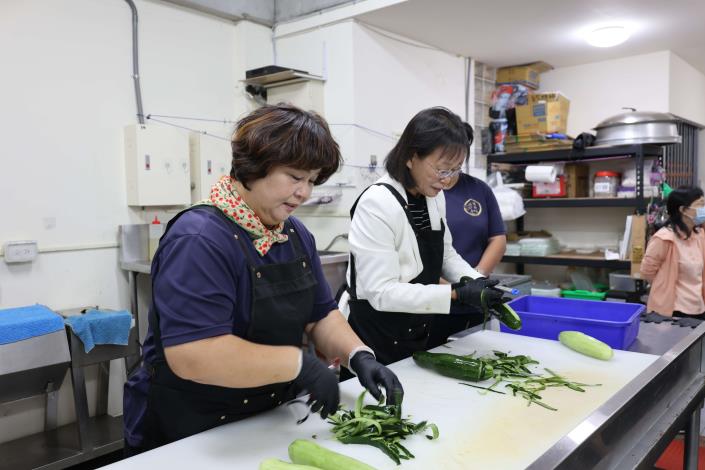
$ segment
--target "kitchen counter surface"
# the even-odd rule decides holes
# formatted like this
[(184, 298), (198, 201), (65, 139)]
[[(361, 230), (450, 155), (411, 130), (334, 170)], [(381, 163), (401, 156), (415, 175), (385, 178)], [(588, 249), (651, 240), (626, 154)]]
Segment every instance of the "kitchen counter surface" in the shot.
[[(287, 447), (294, 439), (313, 439), (321, 445), (357, 458), (379, 469), (450, 469), (575, 468), (576, 462), (592, 467), (598, 464), (605, 468), (626, 468), (650, 459), (655, 450), (666, 445), (665, 439), (691, 418), (703, 395), (702, 375), (700, 371), (701, 343), (705, 325), (693, 330), (662, 325), (642, 324), (636, 349), (643, 352), (616, 351), (612, 361), (603, 362), (575, 353), (557, 342), (490, 331), (475, 331), (436, 350), (442, 352), (484, 354), (494, 349), (519, 354), (528, 354), (540, 361), (540, 365), (576, 381), (602, 385), (589, 388), (583, 393), (562, 389), (547, 390), (543, 395), (544, 401), (559, 410), (551, 411), (535, 405), (528, 406), (523, 398), (482, 392), (459, 384), (457, 380), (444, 377), (417, 367), (410, 358), (391, 366), (405, 386), (404, 414), (416, 421), (428, 420), (439, 425), (440, 439), (431, 442), (421, 435), (412, 437), (405, 444), (416, 457), (397, 466), (379, 451), (368, 446), (344, 445), (332, 440), (329, 424), (314, 415), (298, 427), (292, 414), (284, 406), (244, 421), (219, 427), (111, 465), (111, 469), (191, 468), (195, 466), (213, 469), (255, 469), (264, 458), (273, 457), (287, 460)], [(341, 399), (350, 408), (362, 389), (355, 378), (341, 384)], [(656, 346), (645, 345), (650, 338), (669, 338)], [(676, 393), (682, 406), (668, 406)], [(675, 387), (663, 388), (665, 381)], [(661, 392), (655, 395), (654, 386)]]

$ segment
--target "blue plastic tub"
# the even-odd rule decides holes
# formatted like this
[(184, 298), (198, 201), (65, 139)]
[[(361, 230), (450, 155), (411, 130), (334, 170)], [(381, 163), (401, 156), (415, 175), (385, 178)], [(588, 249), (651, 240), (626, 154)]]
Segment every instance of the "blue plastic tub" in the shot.
[(534, 337), (557, 340), (560, 331), (571, 330), (580, 331), (604, 342), (616, 349), (627, 349), (636, 338), (639, 328), (639, 317), (646, 307), (641, 304), (628, 303), (598, 302), (586, 300), (532, 296), (521, 296), (508, 303), (517, 313), (522, 320), (522, 328), (517, 331), (511, 330), (501, 324), (501, 331), (505, 332)]

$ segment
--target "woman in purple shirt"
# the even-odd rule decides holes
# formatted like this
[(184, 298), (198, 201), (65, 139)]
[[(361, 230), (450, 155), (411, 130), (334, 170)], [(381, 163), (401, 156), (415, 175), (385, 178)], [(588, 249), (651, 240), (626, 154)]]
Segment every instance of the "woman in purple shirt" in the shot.
[(305, 391), (311, 394), (312, 409), (324, 418), (337, 410), (339, 399), (338, 378), (319, 357), (301, 349), (304, 332), (328, 360), (336, 358), (357, 375), (360, 383), (379, 399), (382, 385), (390, 402), (401, 399), (403, 390), (395, 375), (376, 360), (371, 349), (364, 345), (338, 310), (325, 281), (312, 234), (291, 213), (310, 197), (312, 186), (324, 183), (340, 164), (340, 152), (323, 118), (288, 105), (260, 107), (239, 122), (232, 141), (233, 156), (231, 173), (214, 185), (208, 199), (178, 214), (168, 225), (152, 263), (152, 303), (149, 315), (149, 328), (143, 349), (143, 364), (125, 385), (124, 408), (126, 455), (132, 455), (273, 408)]

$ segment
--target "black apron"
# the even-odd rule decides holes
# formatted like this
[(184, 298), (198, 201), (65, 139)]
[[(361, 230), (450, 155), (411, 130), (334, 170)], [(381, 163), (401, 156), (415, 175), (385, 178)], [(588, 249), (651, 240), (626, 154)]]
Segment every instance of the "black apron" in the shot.
[[(356, 292), (355, 258), (351, 253), (350, 296), (349, 304), (350, 312), (348, 320), (352, 328), (366, 345), (373, 349), (378, 361), (385, 365), (393, 363), (408, 357), (417, 351), (424, 351), (428, 349), (428, 340), (435, 315), (398, 312), (384, 312), (375, 310), (366, 299), (357, 299)], [(439, 284), (442, 268), (444, 244), (443, 238), (445, 229), (442, 219), (440, 230), (418, 231), (414, 224), (406, 202), (394, 187), (388, 184), (378, 183), (390, 190), (402, 207), (415, 234), (423, 267), (422, 272), (409, 282), (422, 285)], [(351, 220), (357, 205), (357, 200), (351, 209)]]
[(431, 349), (443, 344), (447, 343), (447, 338), (454, 334), (468, 329), (483, 323), (483, 315), (480, 309), (467, 308), (461, 312), (456, 312), (453, 305), (451, 305), (451, 312), (455, 312), (448, 315), (437, 315), (434, 319), (428, 342), (428, 348)]
[[(153, 332), (156, 356), (150, 368), (151, 378), (144, 429), (143, 451), (201, 432), (219, 425), (239, 420), (273, 408), (292, 397), (291, 382), (273, 384), (259, 387), (238, 389), (198, 383), (180, 378), (171, 371), (165, 359), (158, 319), (159, 315), (153, 301), (149, 316), (149, 322)], [(248, 261), (252, 290), (252, 303), (249, 328), (244, 339), (258, 344), (301, 346), (305, 327), (309, 320), (314, 302), (315, 289), (317, 282), (310, 265), (310, 259), (302, 248), (301, 241), (290, 222), (286, 221), (284, 229), (293, 245), (296, 257), (290, 262), (275, 264), (262, 264), (249, 248), (251, 242), (248, 234), (216, 208), (209, 206), (199, 206), (196, 210), (213, 210), (230, 224), (233, 234), (233, 242), (239, 244)], [(173, 218), (166, 227), (167, 232), (175, 221), (187, 211), (183, 211)], [(158, 264), (158, 251), (155, 257)]]

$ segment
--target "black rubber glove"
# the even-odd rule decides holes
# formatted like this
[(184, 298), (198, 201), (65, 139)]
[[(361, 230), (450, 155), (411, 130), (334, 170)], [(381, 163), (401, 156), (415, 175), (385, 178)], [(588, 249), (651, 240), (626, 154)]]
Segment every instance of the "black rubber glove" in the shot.
[(315, 413), (320, 413), (321, 417), (325, 419), (329, 415), (337, 411), (340, 400), (338, 380), (334, 372), (330, 369), (319, 359), (309, 352), (302, 353), (302, 366), (299, 374), (294, 381), (294, 386), (300, 391), (306, 390), (311, 396), (311, 411)]
[(484, 297), (485, 305), (493, 305), (501, 302), (503, 294), (501, 291), (491, 288), (499, 283), (499, 281), (486, 278), (470, 279), (464, 277), (461, 281), (452, 285), (452, 289), (456, 291), (457, 297), (457, 302), (461, 304), (482, 307), (482, 301)]
[(659, 324), (665, 321), (668, 322), (675, 321), (675, 318), (666, 317), (658, 314), (654, 312), (650, 312), (648, 313), (642, 313), (641, 318), (640, 318), (642, 322)]
[(377, 361), (373, 354), (366, 351), (360, 351), (353, 356), (350, 362), (350, 367), (356, 374), (360, 383), (364, 387), (373, 395), (375, 399), (379, 400), (382, 395), (379, 384), (385, 389), (386, 395), (386, 404), (395, 405), (401, 404), (403, 397), (403, 388), (396, 375), (389, 369)]
[(682, 317), (673, 318), (674, 323), (681, 327), (688, 327), (695, 328), (699, 326), (702, 322), (704, 321), (696, 318)]

